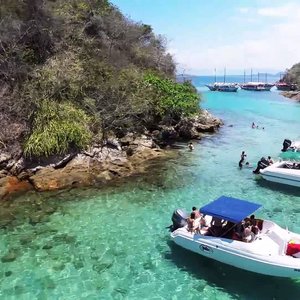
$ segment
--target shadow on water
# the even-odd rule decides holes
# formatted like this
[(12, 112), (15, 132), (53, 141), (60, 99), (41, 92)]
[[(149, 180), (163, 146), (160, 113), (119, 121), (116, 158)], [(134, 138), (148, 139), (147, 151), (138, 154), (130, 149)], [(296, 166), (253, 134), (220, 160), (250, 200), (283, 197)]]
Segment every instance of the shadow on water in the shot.
[(287, 278), (282, 278), (262, 275), (243, 270), (224, 264), (189, 251), (182, 248), (171, 241), (167, 241), (171, 251), (172, 252), (165, 254), (165, 259), (172, 261), (175, 265), (183, 271), (188, 273), (196, 278), (200, 280), (204, 280), (211, 286), (228, 293), (235, 299), (270, 299), (274, 300), (281, 299), (298, 299), (300, 294), (300, 283), (295, 280)]
[(257, 185), (258, 185), (263, 188), (272, 189), (270, 190), (277, 191), (283, 193), (287, 195), (300, 196), (300, 189), (297, 187), (291, 186), (273, 182), (268, 181), (261, 178), (257, 178), (256, 181)]

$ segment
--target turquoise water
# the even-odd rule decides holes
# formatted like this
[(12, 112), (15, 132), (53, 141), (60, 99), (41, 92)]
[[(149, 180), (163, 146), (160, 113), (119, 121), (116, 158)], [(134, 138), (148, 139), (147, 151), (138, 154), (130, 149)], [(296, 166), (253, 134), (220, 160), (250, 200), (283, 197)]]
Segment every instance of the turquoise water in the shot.
[[(188, 210), (194, 205), (200, 206), (223, 194), (253, 200), (265, 206), (256, 214), (263, 218), (270, 218), (284, 227), (300, 232), (300, 193), (291, 188), (268, 184), (254, 177), (251, 169), (239, 169), (237, 165), (242, 150), (246, 151), (248, 161), (254, 165), (261, 156), (271, 155), (275, 160), (279, 155), (284, 138), (300, 140), (300, 104), (281, 97), (276, 91), (260, 93), (241, 91), (234, 93), (209, 92), (196, 81), (199, 88), (203, 93), (202, 106), (223, 119), (225, 124), (218, 134), (210, 135), (195, 143), (195, 150), (190, 152), (183, 146), (177, 157), (167, 162), (154, 164), (147, 176), (133, 178), (125, 184), (118, 184), (102, 189), (93, 188), (41, 194), (29, 193), (1, 206), (1, 213), (5, 212), (10, 222), (3, 222), (0, 231), (0, 299), (275, 299), (300, 298), (300, 280), (283, 279), (259, 275), (234, 268), (199, 256), (182, 249), (170, 242), (168, 231), (165, 227), (169, 225), (172, 212), (175, 208), (182, 207)], [(251, 129), (252, 121), (259, 125), (259, 129)], [(46, 215), (41, 215), (41, 211), (47, 211)]]

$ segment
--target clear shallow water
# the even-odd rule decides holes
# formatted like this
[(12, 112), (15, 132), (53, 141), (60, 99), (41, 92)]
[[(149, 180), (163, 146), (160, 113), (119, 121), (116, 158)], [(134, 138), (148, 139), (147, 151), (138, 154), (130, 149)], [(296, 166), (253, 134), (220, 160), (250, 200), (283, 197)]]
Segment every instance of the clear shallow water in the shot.
[[(40, 194), (28, 193), (18, 198), (11, 204), (6, 203), (0, 210), (8, 212), (19, 211), (12, 223), (0, 228), (0, 257), (14, 256), (7, 262), (0, 261), (0, 299), (277, 299), (298, 298), (300, 294), (300, 280), (283, 279), (258, 275), (203, 258), (180, 248), (170, 242), (166, 226), (170, 225), (170, 219), (173, 209), (180, 207), (189, 209), (194, 205), (200, 206), (223, 194), (253, 200), (265, 206), (256, 214), (263, 218), (271, 218), (279, 224), (294, 231), (300, 231), (300, 193), (291, 188), (285, 188), (255, 180), (251, 169), (238, 169), (237, 165), (241, 151), (246, 150), (248, 161), (254, 165), (261, 156), (270, 155), (274, 158), (278, 157), (284, 138), (300, 139), (300, 104), (282, 98), (277, 92), (261, 93), (242, 91), (231, 93), (208, 92), (196, 82), (203, 95), (202, 106), (223, 119), (225, 124), (218, 134), (208, 136), (195, 144), (195, 150), (189, 153), (185, 148), (179, 151), (179, 157), (164, 164), (156, 163), (148, 176), (134, 178), (125, 185), (117, 185), (103, 189), (80, 189), (50, 194)], [(47, 206), (48, 215), (39, 220), (39, 214)], [(250, 123), (254, 122), (265, 129), (252, 129)]]

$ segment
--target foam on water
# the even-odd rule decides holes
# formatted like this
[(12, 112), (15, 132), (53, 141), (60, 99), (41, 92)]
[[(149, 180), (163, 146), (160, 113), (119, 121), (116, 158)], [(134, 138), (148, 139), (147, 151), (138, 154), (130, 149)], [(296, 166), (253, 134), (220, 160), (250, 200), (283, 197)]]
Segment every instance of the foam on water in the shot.
[[(278, 157), (284, 138), (300, 139), (300, 126), (298, 122), (300, 111), (300, 104), (284, 99), (276, 93), (257, 93), (241, 91), (234, 93), (204, 92), (202, 105), (223, 119), (225, 124), (218, 134), (209, 136), (196, 143), (194, 152), (189, 152), (186, 147), (179, 151), (179, 157), (162, 164), (155, 164), (147, 176), (134, 178), (124, 185), (118, 185), (101, 189), (80, 189), (51, 194), (25, 194), (13, 202), (25, 211), (37, 213), (40, 206), (47, 201), (57, 209), (42, 222), (34, 222), (17, 216), (14, 224), (0, 229), (0, 248), (1, 258), (8, 254), (14, 255), (10, 261), (0, 262), (0, 299), (279, 299), (296, 298), (300, 295), (300, 281), (263, 276), (234, 268), (196, 255), (173, 244), (165, 227), (169, 225), (172, 212), (175, 208), (182, 207), (189, 209), (194, 205), (200, 206), (223, 194), (252, 200), (265, 205), (256, 215), (263, 218), (270, 218), (284, 227), (300, 232), (300, 193), (291, 188), (268, 184), (254, 177), (251, 169), (238, 169), (238, 162), (241, 151), (246, 150), (248, 161), (254, 166), (260, 157), (270, 155), (274, 158)], [(252, 121), (265, 129), (251, 129)]]

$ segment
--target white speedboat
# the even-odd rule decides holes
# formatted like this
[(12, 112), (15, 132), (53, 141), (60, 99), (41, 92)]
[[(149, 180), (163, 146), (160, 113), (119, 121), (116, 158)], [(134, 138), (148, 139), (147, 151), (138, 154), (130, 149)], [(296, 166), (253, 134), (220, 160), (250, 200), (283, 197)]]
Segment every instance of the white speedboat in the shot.
[(289, 161), (280, 161), (282, 162), (277, 162), (261, 170), (260, 171), (261, 176), (266, 180), (292, 186), (300, 187), (300, 163), (293, 162)]
[(204, 256), (238, 268), (262, 274), (283, 277), (300, 277), (300, 239), (300, 235), (282, 228), (273, 222), (266, 220), (260, 220), (259, 226), (261, 231), (253, 236), (253, 240), (249, 242), (235, 240), (230, 237), (230, 225), (233, 232), (239, 223), (248, 216), (258, 209), (261, 205), (247, 201), (223, 196), (201, 208), (200, 211), (204, 215), (208, 222), (212, 217), (222, 219), (226, 224), (221, 228), (225, 231), (218, 236), (206, 235), (209, 230), (202, 229), (197, 233), (189, 231), (187, 225), (183, 225), (185, 217), (181, 210), (175, 211), (172, 218), (173, 222), (173, 226), (178, 227), (171, 234), (171, 238), (175, 243), (184, 248)]

